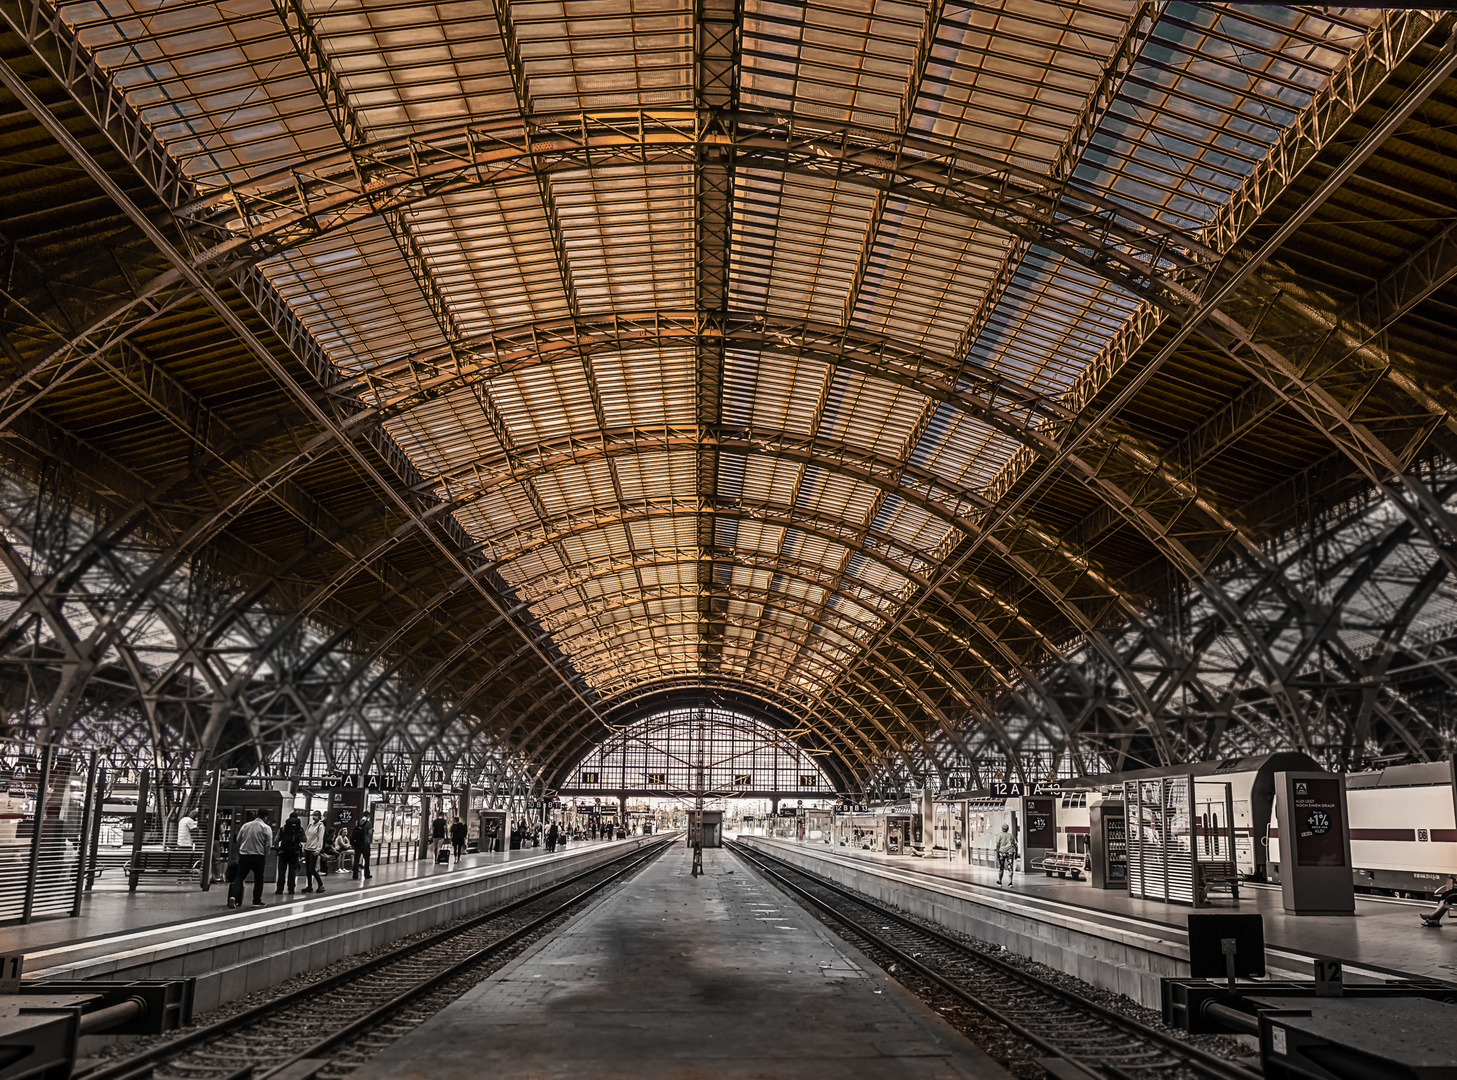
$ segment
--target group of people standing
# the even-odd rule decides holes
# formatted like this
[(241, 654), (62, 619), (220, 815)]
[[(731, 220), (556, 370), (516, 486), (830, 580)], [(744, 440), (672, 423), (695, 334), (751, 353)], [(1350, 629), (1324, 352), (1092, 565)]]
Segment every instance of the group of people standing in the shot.
[[(322, 892), (329, 861), (337, 857), (347, 864), (354, 880), (371, 878), (370, 855), (373, 843), (373, 820), (364, 814), (351, 826), (342, 823), (330, 836), (321, 811), (312, 811), (306, 824), (298, 811), (293, 811), (276, 831), (270, 823), (267, 809), (259, 809), (235, 832), (233, 849), (237, 860), (229, 866), (228, 908), (241, 906), (247, 879), (252, 876), (254, 907), (263, 907), (263, 881), (268, 852), (277, 851), (276, 895), (295, 894), (299, 869), (303, 867), (304, 893)], [(548, 826), (519, 823), (512, 829), (511, 848), (544, 845), (549, 853), (566, 847), (570, 833), (554, 821)], [(467, 839), (467, 826), (458, 816), (450, 823), (439, 813), (431, 822), (431, 842), (438, 859), (447, 842), (456, 862), (464, 856)], [(604, 824), (576, 833), (578, 839), (613, 838), (612, 826)]]
[(237, 858), (229, 867), (228, 908), (241, 906), (247, 879), (252, 876), (254, 907), (264, 907), (263, 886), (267, 854), (276, 849), (277, 859), (275, 895), (295, 894), (300, 863), (304, 869), (305, 893), (324, 892), (323, 874), (329, 861), (347, 851), (352, 855), (352, 878), (371, 880), (370, 853), (373, 842), (373, 822), (368, 816), (363, 816), (351, 827), (342, 824), (331, 838), (328, 834), (321, 811), (313, 811), (307, 825), (295, 809), (276, 832), (270, 824), (268, 809), (259, 809), (238, 829), (234, 837), (234, 848)]

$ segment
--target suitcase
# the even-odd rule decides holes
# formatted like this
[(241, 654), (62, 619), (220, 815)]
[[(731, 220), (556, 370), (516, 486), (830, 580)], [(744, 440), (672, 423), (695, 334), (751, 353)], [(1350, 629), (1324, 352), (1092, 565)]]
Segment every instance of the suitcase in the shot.
[(450, 863), (451, 857), (451, 851), (447, 846), (442, 846), (438, 849), (435, 861), (437, 865), (446, 865)]

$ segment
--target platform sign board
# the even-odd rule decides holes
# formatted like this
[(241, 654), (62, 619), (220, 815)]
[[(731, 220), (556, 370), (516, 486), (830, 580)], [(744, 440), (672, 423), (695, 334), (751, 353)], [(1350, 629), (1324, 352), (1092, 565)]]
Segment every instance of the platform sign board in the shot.
[(1039, 867), (1049, 851), (1056, 851), (1056, 816), (1057, 800), (1049, 797), (1026, 797), (1024, 801), (1022, 820), (1022, 865), (1028, 871)]
[(1057, 781), (1041, 781), (1030, 784), (1024, 784), (1019, 781), (994, 781), (988, 784), (988, 794), (993, 797), (1006, 798), (1029, 796), (1060, 796), (1062, 792), (1061, 784)]
[(1263, 978), (1266, 974), (1266, 959), (1263, 932), (1263, 916), (1256, 914), (1189, 914), (1187, 922), (1191, 972), (1191, 978), (1224, 979), (1229, 970), (1224, 943), (1233, 940), (1233, 972), (1236, 978)]
[(1343, 802), (1340, 796), (1340, 781), (1334, 777), (1295, 781), (1293, 802), (1296, 861), (1303, 866), (1346, 866)]
[(20, 994), (21, 982), (24, 968), (25, 958), (24, 954), (12, 953), (14, 954), (0, 954), (0, 994), (9, 995)]
[(1276, 774), (1276, 827), (1279, 831), (1280, 879), (1284, 911), (1291, 914), (1354, 915), (1354, 886), (1351, 861), (1344, 776), (1315, 772), (1282, 772)]
[(366, 795), (363, 791), (355, 790), (330, 792), (327, 825), (330, 835), (342, 826), (351, 831), (364, 812)]

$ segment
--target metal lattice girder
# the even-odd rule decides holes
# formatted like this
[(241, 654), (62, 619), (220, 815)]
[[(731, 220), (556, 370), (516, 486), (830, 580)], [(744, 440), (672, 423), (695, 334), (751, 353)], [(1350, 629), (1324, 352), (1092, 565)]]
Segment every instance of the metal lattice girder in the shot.
[[(1055, 463), (1065, 460), (1099, 425), (1106, 424), (1157, 372), (1190, 335), (1198, 333), (1247, 366), (1337, 442), (1378, 486), (1391, 474), (1416, 505), (1408, 505), (1400, 493), (1391, 496), (1420, 522), (1423, 515), (1435, 515), (1439, 532), (1457, 536), (1457, 527), (1432, 503), (1424, 488), (1405, 475), (1405, 467), (1440, 420), (1424, 415), (1404, 444), (1405, 456), (1384, 445), (1377, 436), (1347, 416), (1336, 398), (1319, 385), (1308, 382), (1269, 345), (1251, 340), (1250, 330), (1230, 312), (1249, 309), (1249, 325), (1265, 329), (1277, 321), (1268, 317), (1280, 294), (1260, 278), (1258, 270), (1314, 210), (1457, 68), (1457, 42), (1450, 41), (1417, 82), (1324, 183), (1321, 190), (1292, 215), (1252, 254), (1239, 258), (1213, 278), (1160, 351), (1083, 430), (1066, 439)], [(1046, 469), (1009, 504), (1002, 502), (991, 528), (1025, 502), (1054, 470)], [(949, 576), (982, 545), (974, 542), (946, 563), (941, 574)], [(1280, 328), (1287, 339), (1309, 328), (1296, 319)], [(1197, 561), (1175, 559), (1195, 570), (1195, 581), (1209, 582)], [(1219, 593), (1215, 595), (1238, 624), (1239, 612)], [(877, 641), (896, 631), (897, 618), (877, 635)], [(1215, 513), (1225, 532), (1238, 533)], [(1247, 633), (1250, 646), (1258, 651), (1258, 639)], [(1293, 381), (1298, 388), (1294, 394), (1284, 384)], [(1156, 523), (1150, 534), (1160, 535)]]
[[(720, 317), (729, 309), (735, 169), (733, 122), (739, 111), (739, 73), (743, 13), (742, 0), (697, 0), (694, 16), (695, 105), (709, 115), (721, 118), (725, 146), (703, 149), (694, 163), (695, 213), (695, 305), (698, 313)], [(709, 508), (717, 487), (719, 464), (716, 447), (706, 441), (697, 452), (697, 489), (703, 507), (697, 522), (700, 656), (702, 671), (712, 670), (722, 655), (723, 625), (713, 606), (711, 589), (715, 574), (716, 524)], [(723, 342), (700, 341), (695, 348), (695, 414), (702, 430), (713, 430), (720, 422), (724, 356)]]
[[(727, 431), (705, 434), (694, 428), (679, 432), (603, 431), (591, 442), (572, 440), (560, 445), (533, 447), (506, 460), (470, 464), (432, 482), (451, 496), (457, 489), (456, 507), (485, 496), (495, 484), (515, 483), (540, 471), (657, 448), (694, 449), (704, 439), (713, 441), (721, 452), (762, 453), (838, 471), (873, 486), (882, 487), (984, 540), (986, 534), (975, 532), (972, 510), (981, 508), (975, 493), (949, 491), (940, 480), (899, 461), (877, 459), (853, 448), (783, 432)], [(1110, 605), (1136, 615), (1137, 608), (1097, 575), (1093, 567), (1029, 525), (1011, 533), (1010, 543), (996, 543), (992, 550), (1011, 563), (1085, 633), (1095, 637), (1103, 614), (1081, 615), (1078, 603)]]
[[(1223, 673), (1215, 671), (1222, 618), (1194, 593), (1178, 619), (1198, 626), (1195, 660), (1216, 678), (1230, 678), (1230, 693), (1217, 711), (1175, 709), (1191, 737), (1204, 729), (1207, 741), (1186, 746), (1190, 758), (1214, 758), (1296, 745), (1346, 767), (1358, 766), (1368, 750), (1369, 724), (1377, 716), (1400, 745), (1373, 754), (1395, 750), (1421, 760), (1443, 753), (1453, 733), (1435, 717), (1424, 716), (1390, 679), (1392, 654), (1416, 649), (1425, 654), (1427, 647), (1411, 636), (1417, 616), (1437, 598), (1439, 585), (1451, 577), (1439, 553), (1428, 545), (1426, 560), (1412, 565), (1416, 526), (1403, 517), (1380, 513), (1368, 499), (1264, 563), (1235, 564), (1221, 571), (1227, 587), (1280, 656), (1279, 678), (1310, 703), (1296, 718), (1277, 708), (1264, 685), (1241, 681), (1249, 660), (1235, 652), (1229, 662), (1240, 666)], [(1122, 648), (1130, 670), (1145, 672), (1152, 682), (1166, 674), (1137, 657), (1146, 644), (1134, 634)], [(1442, 653), (1428, 669), (1426, 656), (1414, 668), (1449, 680), (1454, 658)], [(1450, 463), (1429, 484), (1438, 502), (1451, 501)], [(1394, 574), (1394, 596), (1377, 580), (1381, 574)], [(1442, 604), (1422, 617), (1445, 619)], [(1362, 653), (1351, 642), (1373, 641)]]
[[(218, 317), (289, 392), (291, 396), (328, 435), (330, 440), (336, 440), (381, 494), (407, 516), (420, 521), (420, 509), (391, 483), (368, 456), (354, 446), (337, 420), (295, 379), (292, 373), (248, 327), (203, 278), (187, 266), (184, 258), (84, 149), (5, 64), (0, 64), (0, 79), (88, 174), (148, 237), (209, 304)], [(442, 556), (460, 572), (465, 573), (458, 549), (440, 538), (436, 532), (421, 521), (421, 533), (435, 545)], [(499, 602), (482, 586), (482, 595), (494, 604)], [(542, 658), (549, 667), (556, 668), (556, 663), (543, 653)]]
[(360, 220), (457, 191), (576, 170), (694, 162), (703, 154), (732, 150), (738, 168), (777, 172), (798, 171), (889, 190), (901, 197), (958, 212), (1055, 251), (1172, 310), (1180, 310), (1218, 260), (1214, 251), (1093, 191), (1053, 182), (1028, 170), (917, 138), (905, 138), (897, 155), (887, 144), (897, 138), (801, 118), (740, 110), (730, 117), (710, 110), (663, 110), (535, 118), (530, 139), (522, 140), (519, 125), (470, 125), (459, 129), (368, 144), (347, 155), (334, 154), (296, 164), (284, 174), (195, 199), (175, 209), (181, 221), (213, 242), (200, 244), (200, 267), (226, 273), (229, 267), (254, 262)]

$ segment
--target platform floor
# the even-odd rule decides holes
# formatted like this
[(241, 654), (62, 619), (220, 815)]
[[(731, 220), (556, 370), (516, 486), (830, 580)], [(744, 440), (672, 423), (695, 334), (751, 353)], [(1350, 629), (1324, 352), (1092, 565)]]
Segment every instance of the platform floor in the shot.
[[(1224, 893), (1215, 894), (1212, 905), (1200, 911), (1263, 914), (1267, 947), (1304, 957), (1336, 957), (1357, 970), (1385, 976), (1438, 979), (1457, 983), (1457, 921), (1449, 917), (1440, 930), (1421, 926), (1418, 915), (1432, 909), (1432, 903), (1358, 896), (1355, 916), (1293, 916), (1284, 912), (1279, 887), (1243, 886), (1238, 903)], [(948, 859), (895, 856), (818, 844), (794, 845), (810, 852), (873, 863), (890, 870), (953, 881), (985, 893), (996, 892), (1026, 905), (1029, 914), (1055, 917), (1057, 907), (1066, 905), (1111, 922), (1168, 928), (1182, 940), (1191, 908), (1130, 897), (1125, 890), (1094, 890), (1088, 882), (1048, 876), (1040, 870), (1016, 873), (1008, 886), (996, 886), (996, 870), (954, 863)]]
[[(206, 893), (195, 884), (187, 886), (144, 887), (133, 893), (117, 890), (95, 890), (85, 896), (80, 917), (50, 917), (25, 925), (15, 924), (0, 926), (6, 949), (30, 954), (94, 941), (112, 947), (117, 937), (193, 924), (213, 918), (257, 916), (258, 910), (248, 905), (230, 914), (227, 908), (227, 885), (217, 882)], [(363, 891), (517, 861), (545, 857), (545, 846), (495, 853), (465, 855), (458, 864), (438, 865), (431, 859), (390, 864), (374, 868), (372, 880), (353, 880), (347, 871), (324, 876), (325, 893), (304, 894), (301, 874), (294, 894), (275, 895), (276, 883), (265, 883), (264, 900), (269, 907), (319, 905), (337, 896), (353, 896)], [(570, 843), (566, 852), (615, 842), (613, 840)], [(251, 900), (252, 881), (246, 885), (245, 900)]]
[(363, 1066), (352, 1080), (527, 1080), (735, 1080), (923, 1080), (961, 1078), (1008, 1080), (1010, 1075), (848, 944), (837, 938), (725, 849), (705, 850), (705, 877), (690, 876), (690, 852), (676, 846), (627, 883)]

